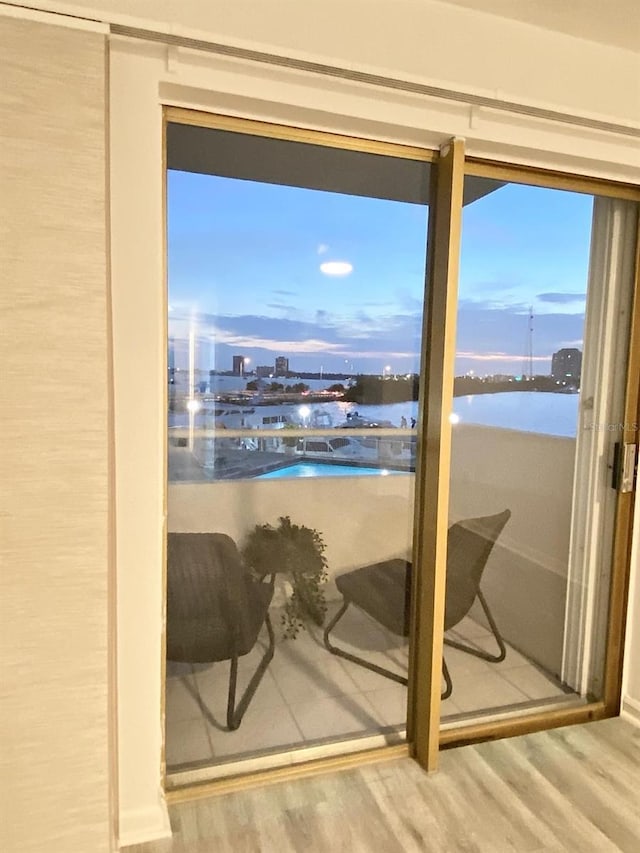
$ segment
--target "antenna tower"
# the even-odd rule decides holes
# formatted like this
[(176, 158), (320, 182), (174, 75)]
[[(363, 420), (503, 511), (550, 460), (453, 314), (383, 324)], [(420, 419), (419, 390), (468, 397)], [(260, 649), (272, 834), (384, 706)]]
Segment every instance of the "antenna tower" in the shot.
[(527, 352), (529, 373), (528, 371), (529, 380), (533, 380), (533, 330), (534, 332), (533, 324), (534, 318), (532, 305), (529, 308), (528, 331), (528, 345)]

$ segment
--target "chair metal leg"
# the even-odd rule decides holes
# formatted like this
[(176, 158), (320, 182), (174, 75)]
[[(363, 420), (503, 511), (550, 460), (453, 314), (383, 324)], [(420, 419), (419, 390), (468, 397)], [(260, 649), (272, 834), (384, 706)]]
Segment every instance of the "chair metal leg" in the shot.
[(498, 628), (482, 592), (478, 589), (477, 597), (484, 611), (499, 649), (499, 653), (495, 654), (452, 640), (444, 638), (444, 643), (451, 647), (459, 649), (489, 662), (500, 662), (506, 658), (506, 647)]
[(441, 695), (441, 700), (444, 700), (450, 697), (453, 689), (452, 680), (445, 660), (443, 656), (442, 666), (443, 674), (445, 681), (445, 691)]
[[(408, 679), (392, 671), (372, 663), (360, 657), (347, 652), (332, 644), (329, 639), (330, 632), (344, 615), (349, 606), (350, 602), (344, 599), (343, 605), (333, 618), (327, 625), (324, 632), (323, 639), (325, 647), (333, 654), (348, 660), (405, 686), (408, 686)], [(445, 679), (446, 689), (441, 695), (442, 700), (448, 698), (452, 692), (452, 683), (446, 663), (443, 657), (443, 675)]]
[(237, 730), (250, 702), (274, 654), (275, 646), (275, 636), (268, 612), (265, 617), (265, 624), (267, 628), (269, 639), (269, 645), (237, 706), (235, 706), (235, 698), (237, 682), (238, 662), (238, 656), (232, 657), (231, 662), (227, 709), (227, 725), (229, 730)]
[(325, 647), (333, 654), (341, 657), (379, 674), (405, 686), (408, 684), (407, 678), (387, 669), (372, 663), (360, 657), (345, 651), (331, 643), (329, 639), (329, 634), (348, 609), (350, 602), (345, 599), (341, 608), (333, 618), (327, 625), (324, 632), (323, 639)]

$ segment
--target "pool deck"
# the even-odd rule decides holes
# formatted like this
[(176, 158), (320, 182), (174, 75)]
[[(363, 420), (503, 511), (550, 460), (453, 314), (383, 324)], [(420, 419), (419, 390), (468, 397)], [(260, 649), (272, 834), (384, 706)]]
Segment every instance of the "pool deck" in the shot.
[[(376, 467), (387, 470), (391, 469), (388, 463), (381, 463), (378, 467), (373, 461), (350, 459), (338, 460), (320, 459), (298, 454), (293, 455), (267, 451), (236, 449), (226, 449), (216, 457), (214, 467), (203, 467), (187, 447), (177, 447), (170, 444), (168, 455), (168, 482), (211, 482), (223, 480), (251, 479), (266, 473), (293, 466), (300, 462), (305, 461), (316, 464), (342, 466), (348, 467), (352, 476), (352, 469), (359, 467), (370, 469)], [(412, 469), (408, 466), (394, 465), (393, 470), (408, 472)]]
[(209, 482), (221, 480), (253, 478), (261, 474), (294, 464), (299, 458), (276, 452), (226, 449), (216, 457), (214, 467), (203, 467), (197, 460), (188, 448), (170, 446), (168, 456), (168, 482)]

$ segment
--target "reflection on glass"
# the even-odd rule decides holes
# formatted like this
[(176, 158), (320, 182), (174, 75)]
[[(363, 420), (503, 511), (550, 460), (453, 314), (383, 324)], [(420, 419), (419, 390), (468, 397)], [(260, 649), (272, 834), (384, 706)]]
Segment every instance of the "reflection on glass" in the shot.
[[(417, 401), (427, 224), (427, 205), (390, 197), (377, 189), (376, 167), (380, 160), (388, 170), (390, 158), (373, 158), (368, 195), (322, 190), (268, 179), (260, 180), (170, 170), (168, 174), (169, 317), (168, 510), (168, 656), (166, 690), (166, 750), (169, 773), (369, 735), (391, 743), (404, 736), (407, 687), (332, 651), (331, 645), (406, 676), (408, 654), (406, 626), (384, 626), (363, 607), (350, 607), (325, 643), (324, 630), (342, 606), (341, 579), (360, 566), (408, 560), (412, 546)], [(363, 154), (341, 151), (351, 180)], [(301, 145), (280, 143), (293, 163)], [(425, 188), (428, 167), (419, 163)]]
[(308, 430), (294, 425), (287, 429), (257, 427), (254, 431), (239, 427), (223, 431), (218, 427), (205, 427), (210, 412), (203, 407), (193, 419), (195, 428), (177, 428), (170, 431), (169, 468), (169, 482), (201, 481), (312, 476), (361, 476), (375, 474), (382, 476), (415, 472), (416, 438), (409, 430), (361, 428), (347, 431), (338, 427), (329, 432), (325, 428)]

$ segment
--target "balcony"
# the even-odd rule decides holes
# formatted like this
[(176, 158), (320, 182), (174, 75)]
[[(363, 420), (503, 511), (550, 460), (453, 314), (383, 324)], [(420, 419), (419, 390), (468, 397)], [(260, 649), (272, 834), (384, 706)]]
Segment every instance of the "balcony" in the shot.
[[(501, 663), (489, 663), (458, 650), (444, 647), (455, 690), (442, 706), (443, 724), (455, 725), (485, 714), (579, 698), (561, 679), (575, 447), (575, 440), (510, 430), (459, 424), (454, 428), (450, 512), (451, 521), (511, 508), (512, 516), (486, 566), (482, 587), (507, 644), (507, 656)], [(215, 763), (218, 775), (260, 765), (259, 755), (271, 752), (270, 764), (295, 762), (295, 748), (303, 746), (321, 752), (339, 740), (368, 738), (367, 743), (394, 743), (403, 738), (406, 710), (406, 688), (349, 661), (333, 657), (323, 646), (321, 629), (313, 627), (293, 640), (282, 639), (278, 616), (284, 600), (286, 579), (279, 578), (271, 610), (277, 642), (274, 656), (239, 729), (231, 733), (224, 728), (228, 662), (203, 665), (168, 664), (166, 696), (166, 754), (169, 773), (196, 772)], [(353, 568), (398, 556), (409, 557), (411, 551), (413, 474), (324, 478), (207, 481), (193, 464), (193, 480), (171, 481), (169, 488), (169, 530), (184, 532), (224, 531), (239, 543), (256, 524), (276, 521), (281, 515), (320, 531), (327, 546), (329, 618), (340, 604), (334, 577)], [(345, 649), (406, 675), (407, 645), (361, 612), (352, 607), (336, 629), (336, 638)], [(486, 649), (493, 641), (480, 610), (474, 608), (450, 636)], [(240, 661), (239, 690), (243, 687), (261, 656), (262, 636), (257, 647)]]

